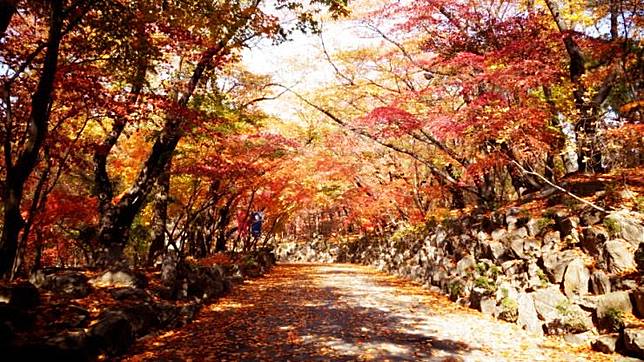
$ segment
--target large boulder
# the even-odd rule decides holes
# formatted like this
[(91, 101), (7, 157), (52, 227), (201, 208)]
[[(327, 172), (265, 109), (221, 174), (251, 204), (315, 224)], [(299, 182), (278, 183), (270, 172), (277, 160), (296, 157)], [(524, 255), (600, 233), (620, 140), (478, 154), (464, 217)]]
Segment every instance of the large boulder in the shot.
[(554, 230), (550, 230), (545, 233), (543, 237), (543, 243), (547, 248), (548, 249), (555, 249), (561, 241), (561, 235), (559, 231)]
[(40, 288), (47, 290), (71, 299), (77, 299), (86, 297), (91, 291), (91, 287), (86, 276), (80, 272), (72, 271), (65, 271), (61, 272), (57, 272), (47, 275), (40, 273), (33, 275), (30, 281)]
[(465, 276), (473, 271), (476, 265), (476, 261), (474, 257), (471, 255), (467, 255), (460, 259), (457, 263), (456, 268), (458, 275), (463, 276)]
[(584, 332), (593, 328), (591, 314), (583, 310), (577, 305), (572, 303), (565, 295), (563, 295), (557, 286), (552, 285), (547, 288), (537, 290), (531, 294), (534, 301), (535, 308), (540, 319), (544, 321), (544, 326), (548, 334), (557, 334), (562, 335), (568, 333), (579, 333)]
[(160, 323), (159, 318), (159, 310), (151, 304), (143, 302), (130, 302), (114, 308), (110, 308), (99, 316), (99, 319), (106, 319), (113, 315), (121, 315), (129, 322), (132, 332), (136, 338), (147, 334), (154, 329), (158, 327)]
[(90, 321), (90, 313), (87, 309), (75, 304), (55, 304), (44, 308), (40, 313), (40, 317), (47, 325), (57, 329), (82, 328), (86, 327)]
[(526, 238), (530, 235), (526, 227), (521, 227), (508, 232), (507, 239), (522, 238)]
[(470, 307), (482, 311), (481, 307), (481, 303), (483, 299), (489, 297), (494, 300), (496, 299), (491, 296), (495, 292), (491, 289), (492, 285), (488, 285), (484, 286), (474, 286), (471, 290), (469, 296)]
[(508, 233), (506, 229), (497, 229), (492, 231), (491, 236), (492, 240), (496, 242), (503, 242), (506, 238)]
[(494, 316), (496, 313), (496, 301), (494, 297), (490, 296), (485, 296), (483, 297), (482, 297), (479, 303), (479, 310), (484, 314), (490, 316)]
[(644, 360), (644, 329), (640, 328), (630, 328), (624, 330), (624, 348), (627, 354)]
[(611, 290), (611, 283), (609, 278), (604, 271), (600, 270), (594, 270), (591, 276), (591, 289), (593, 293), (597, 295), (609, 293)]
[(596, 312), (598, 318), (602, 318), (612, 311), (618, 311), (623, 312), (632, 313), (632, 305), (630, 299), (629, 293), (625, 291), (617, 291), (598, 296), (596, 298), (597, 309)]
[(613, 273), (618, 273), (635, 270), (636, 266), (634, 258), (634, 250), (631, 244), (621, 239), (616, 239), (614, 240), (609, 240), (604, 246), (606, 259), (609, 271)]
[(43, 339), (31, 340), (25, 341), (3, 351), (3, 360), (10, 361), (56, 361), (83, 362), (96, 360), (94, 350), (88, 346), (86, 333), (81, 330), (74, 330), (70, 331), (64, 331), (58, 334)]
[(625, 312), (632, 313), (632, 306), (628, 291), (618, 291), (596, 296), (590, 296), (583, 298), (585, 307), (589, 309), (594, 309), (598, 319), (601, 319), (614, 312)]
[(415, 281), (423, 283), (425, 279), (425, 268), (424, 268), (419, 265), (414, 265), (411, 267), (410, 274), (410, 278)]
[(502, 298), (496, 310), (496, 314), (495, 315), (498, 319), (513, 323), (517, 322), (518, 318), (518, 304), (516, 300), (509, 297)]
[(527, 273), (528, 278), (526, 286), (526, 290), (531, 291), (537, 289), (546, 285), (547, 281), (545, 274), (539, 266), (535, 259), (528, 264)]
[(605, 227), (600, 225), (596, 225), (585, 228), (583, 232), (583, 237), (582, 241), (581, 246), (584, 250), (593, 255), (597, 255), (601, 254), (604, 243), (610, 239), (609, 234)]
[(237, 264), (228, 267), (225, 271), (219, 265), (205, 266), (183, 263), (174, 268), (171, 276), (165, 282), (165, 292), (167, 299), (189, 299), (206, 300), (220, 296), (229, 289), (230, 284), (226, 282), (226, 278), (231, 275), (238, 275), (240, 281), (243, 280), (243, 270), (241, 266)]
[(539, 320), (535, 307), (533, 298), (528, 294), (524, 292), (520, 292), (518, 296), (517, 303), (517, 324), (528, 331), (536, 334), (543, 335), (543, 331), (542, 324)]
[(143, 301), (147, 302), (151, 301), (151, 297), (145, 289), (142, 289), (130, 287), (125, 287), (123, 288), (110, 289), (110, 293), (114, 299), (118, 300), (137, 301)]
[(201, 307), (201, 304), (193, 302), (178, 306), (171, 304), (162, 303), (157, 305), (158, 311), (158, 315), (157, 315), (161, 328), (178, 328), (192, 321), (196, 316)]
[(620, 334), (616, 333), (609, 334), (600, 336), (591, 343), (592, 349), (596, 351), (608, 354), (613, 354), (616, 350), (617, 343), (619, 339), (619, 335)]
[(34, 308), (40, 304), (40, 295), (37, 288), (31, 282), (20, 282), (14, 285), (4, 287), (0, 287), (0, 301), (15, 306), (19, 308), (28, 309)]
[(505, 255), (507, 250), (506, 246), (502, 242), (493, 240), (485, 240), (480, 243), (482, 251), (482, 255), (492, 260), (497, 261), (501, 259), (503, 255)]
[(636, 248), (638, 247), (640, 243), (644, 243), (644, 226), (641, 220), (641, 214), (624, 210), (611, 213), (607, 216), (604, 222), (604, 224), (608, 226), (611, 232), (616, 236), (624, 240)]
[(527, 269), (527, 265), (525, 261), (516, 259), (512, 259), (514, 260), (509, 260), (501, 264), (501, 268), (506, 276), (513, 278), (522, 273)]
[(244, 279), (243, 271), (239, 263), (233, 263), (235, 264), (231, 264), (224, 266), (225, 276), (234, 282), (242, 282)]
[(95, 287), (129, 288), (145, 288), (148, 284), (147, 279), (143, 273), (122, 269), (124, 270), (118, 270), (108, 271), (97, 277), (89, 281)]
[(569, 333), (564, 335), (563, 337), (566, 342), (574, 346), (588, 346), (590, 343), (593, 336), (592, 331), (589, 331), (581, 333)]
[(541, 238), (526, 238), (523, 243), (524, 249), (524, 257), (531, 258), (537, 258), (541, 257), (543, 244)]
[(520, 237), (515, 237), (510, 240), (510, 248), (515, 256), (518, 258), (523, 259), (526, 257), (524, 249), (525, 239)]
[(569, 263), (565, 271), (563, 283), (566, 296), (571, 297), (577, 295), (584, 295), (588, 294), (588, 290), (590, 275), (589, 269), (585, 266), (584, 261), (580, 258), (576, 258)]
[(133, 329), (132, 324), (124, 314), (119, 312), (107, 312), (102, 315), (98, 322), (91, 327), (88, 337), (91, 347), (110, 356), (114, 356), (125, 353), (133, 343), (135, 339), (135, 335)]
[(543, 320), (549, 320), (560, 317), (560, 313), (557, 309), (557, 306), (569, 302), (565, 295), (564, 296), (556, 285), (551, 285), (546, 288), (540, 289), (530, 294), (534, 301), (535, 307), (539, 316)]
[[(257, 257), (259, 264), (266, 268), (269, 268), (276, 264), (277, 259), (275, 254), (272, 248), (265, 247), (258, 250), (257, 253)], [(331, 245), (328, 248), (332, 258), (333, 262), (337, 256), (339, 252), (339, 247)]]
[(552, 219), (543, 218), (541, 219), (537, 219), (531, 218), (526, 224), (526, 228), (528, 232), (529, 236), (535, 237), (541, 234), (547, 227), (553, 223)]
[(604, 212), (597, 210), (593, 208), (588, 208), (581, 213), (580, 218), (581, 225), (587, 226), (591, 226), (600, 223), (605, 216)]
[(579, 240), (579, 235), (577, 229), (579, 225), (579, 218), (575, 216), (570, 217), (556, 218), (556, 223), (558, 227), (562, 237), (567, 238), (571, 238), (577, 241)]
[(578, 253), (572, 250), (566, 250), (564, 251), (548, 251), (543, 253), (542, 257), (544, 269), (552, 283), (562, 283), (566, 268), (568, 264), (579, 257)]
[(200, 299), (208, 299), (220, 296), (227, 290), (224, 282), (225, 274), (224, 270), (219, 266), (215, 265), (213, 266), (193, 266), (187, 274), (188, 282), (188, 296)]

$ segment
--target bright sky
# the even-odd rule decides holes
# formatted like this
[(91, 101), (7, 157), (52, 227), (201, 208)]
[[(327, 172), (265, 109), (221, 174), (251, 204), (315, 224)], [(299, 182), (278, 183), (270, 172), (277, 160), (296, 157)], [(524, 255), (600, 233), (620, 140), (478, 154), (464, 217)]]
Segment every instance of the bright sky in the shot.
[[(243, 63), (251, 71), (260, 74), (272, 75), (274, 82), (291, 87), (293, 90), (304, 93), (308, 90), (314, 89), (335, 80), (334, 70), (327, 61), (323, 53), (319, 35), (293, 33), (293, 40), (276, 46), (269, 42), (263, 42), (250, 49), (245, 49), (243, 53)], [(350, 19), (335, 21), (328, 19), (323, 22), (322, 27), (323, 31), (322, 35), (327, 50), (332, 56), (336, 51), (354, 49), (366, 46), (380, 40), (367, 37), (365, 31), (358, 22)], [(297, 108), (299, 104), (293, 97), (286, 94), (276, 100), (263, 102), (261, 106), (266, 112), (277, 115), (285, 119), (297, 120)], [(358, 6), (362, 9), (374, 8), (375, 4), (383, 4), (379, 1), (367, 0), (355, 0), (350, 2), (351, 7)]]

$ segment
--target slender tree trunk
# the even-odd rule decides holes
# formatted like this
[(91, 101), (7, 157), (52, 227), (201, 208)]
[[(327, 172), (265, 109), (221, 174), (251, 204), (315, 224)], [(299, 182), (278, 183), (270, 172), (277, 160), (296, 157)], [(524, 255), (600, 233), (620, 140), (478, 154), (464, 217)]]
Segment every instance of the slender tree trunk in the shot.
[(217, 238), (215, 248), (215, 252), (222, 252), (226, 250), (226, 242), (229, 236), (226, 232), (226, 229), (229, 224), (231, 220), (231, 209), (234, 202), (235, 196), (231, 195), (229, 199), (223, 207), (219, 211), (219, 220), (217, 223)]
[(619, 21), (618, 23), (619, 13), (620, 1), (616, 0), (610, 0), (610, 29), (611, 41), (617, 40), (619, 36), (619, 29), (618, 31)]
[(35, 237), (35, 255), (33, 264), (30, 272), (33, 273), (40, 269), (41, 267), (42, 254), (44, 247), (44, 242), (43, 237), (41, 232), (36, 232)]
[(31, 111), (27, 133), (27, 141), (23, 151), (13, 165), (10, 150), (5, 149), (5, 155), (10, 156), (5, 160), (6, 178), (4, 185), (4, 210), (3, 223), (4, 227), (0, 244), (0, 276), (4, 278), (10, 278), (17, 251), (18, 238), (24, 224), (20, 209), (23, 197), (24, 185), (38, 163), (38, 156), (47, 134), (55, 77), (57, 71), (60, 41), (62, 37), (63, 17), (63, 0), (52, 0), (47, 50), (45, 54), (43, 69), (36, 90), (32, 96)]
[(456, 209), (463, 209), (466, 207), (466, 203), (464, 193), (462, 189), (454, 186), (450, 186), (450, 190), (452, 197), (451, 204), (451, 208)]
[(206, 220), (202, 213), (195, 221), (193, 226), (194, 232), (194, 240), (196, 252), (195, 257), (202, 258), (206, 256), (208, 251), (208, 247), (204, 231), (204, 224)]
[[(50, 173), (51, 167), (51, 161), (47, 159), (48, 163), (45, 169), (40, 176), (34, 192), (29, 212), (28, 217), (24, 222), (22, 233), (20, 236), (18, 243), (16, 256), (12, 270), (12, 275), (14, 276), (19, 275), (24, 257), (24, 253), (28, 240), (29, 234), (34, 222), (35, 215), (44, 208), (47, 197), (47, 193), (44, 189)], [(45, 148), (45, 157), (49, 156), (47, 151)]]
[(552, 182), (556, 182), (555, 165), (555, 156), (552, 152), (548, 152), (546, 157), (545, 166), (545, 170), (544, 175), (548, 180)]
[(153, 218), (152, 239), (149, 250), (147, 260), (147, 265), (152, 265), (157, 257), (161, 255), (165, 248), (165, 244), (167, 221), (167, 211), (170, 186), (170, 167), (168, 167), (159, 178), (157, 182), (157, 191), (154, 197), (154, 211)]
[(497, 197), (495, 187), (495, 178), (493, 173), (495, 168), (492, 168), (485, 171), (482, 178), (483, 184), (481, 188), (480, 194), (482, 195), (484, 202), (492, 202), (496, 201)]
[(221, 185), (221, 181), (218, 179), (214, 179), (211, 183), (209, 187), (208, 195), (210, 195), (210, 205), (205, 212), (203, 224), (203, 231), (204, 243), (206, 251), (205, 254), (207, 255), (212, 253), (214, 249), (215, 234), (217, 219), (217, 212), (218, 210), (216, 206), (224, 195), (219, 189)]

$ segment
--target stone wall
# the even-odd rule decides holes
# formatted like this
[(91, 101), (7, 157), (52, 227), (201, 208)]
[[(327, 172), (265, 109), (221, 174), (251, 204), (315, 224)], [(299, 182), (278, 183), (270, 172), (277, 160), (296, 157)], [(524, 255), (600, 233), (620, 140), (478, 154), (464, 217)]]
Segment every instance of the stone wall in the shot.
[(387, 272), (411, 279), (448, 295), (453, 300), (500, 319), (518, 324), (528, 331), (539, 334), (562, 335), (572, 344), (590, 344), (602, 351), (617, 351), (642, 358), (644, 331), (641, 320), (626, 317), (632, 313), (640, 318), (644, 316), (644, 290), (641, 286), (644, 251), (644, 233), (643, 214), (621, 210), (607, 215), (590, 208), (576, 211), (548, 210), (538, 219), (517, 207), (500, 213), (445, 220), (415, 231), (398, 231), (388, 238), (365, 238), (340, 244), (317, 240), (305, 244), (283, 243), (276, 248), (277, 258), (284, 261), (347, 262), (370, 265)]
[[(41, 360), (66, 361), (95, 361), (100, 354), (111, 360), (126, 352), (137, 339), (158, 330), (177, 328), (193, 320), (203, 305), (210, 303), (230, 291), (234, 284), (249, 278), (257, 277), (268, 271), (276, 261), (270, 250), (261, 250), (244, 256), (234, 264), (215, 265), (178, 264), (176, 258), (166, 258), (161, 273), (152, 274), (153, 279), (149, 279), (143, 272), (124, 269), (108, 270), (88, 277), (86, 271), (74, 270), (45, 270), (34, 275), (30, 282), (24, 281), (14, 285), (0, 286), (0, 347), (3, 352), (3, 361), (37, 361)], [(93, 311), (87, 308), (88, 302), (92, 307)]]

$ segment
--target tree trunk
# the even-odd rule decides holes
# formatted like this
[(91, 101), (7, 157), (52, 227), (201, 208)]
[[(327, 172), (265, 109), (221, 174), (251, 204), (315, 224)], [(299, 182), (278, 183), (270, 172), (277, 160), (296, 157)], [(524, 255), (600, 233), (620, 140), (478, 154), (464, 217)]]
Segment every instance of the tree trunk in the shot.
[[(184, 132), (185, 120), (179, 114), (168, 114), (163, 127), (156, 139), (149, 155), (133, 184), (125, 193), (121, 200), (102, 215), (97, 239), (104, 247), (105, 257), (105, 263), (113, 263), (122, 257), (122, 252), (128, 238), (131, 225), (135, 216), (140, 210), (157, 180), (172, 158), (175, 150)], [(246, 15), (239, 18), (228, 30), (221, 40), (203, 52), (181, 97), (177, 103), (179, 108), (186, 108), (207, 68), (215, 57), (222, 53), (237, 34), (239, 30), (244, 28), (252, 19), (253, 11), (257, 9), (260, 1), (256, 0), (247, 10)]]
[(454, 186), (449, 186), (452, 197), (451, 204), (451, 208), (456, 209), (464, 209), (466, 206), (465, 198), (463, 190), (461, 188)]
[(154, 196), (154, 209), (152, 235), (152, 240), (149, 249), (147, 260), (147, 265), (152, 265), (158, 256), (162, 254), (165, 248), (165, 243), (167, 219), (167, 212), (170, 183), (170, 167), (168, 167), (159, 178), (157, 182), (157, 192)]
[(35, 255), (33, 264), (30, 273), (32, 274), (37, 271), (41, 268), (42, 253), (44, 248), (44, 242), (43, 237), (41, 232), (37, 232), (35, 238)]
[(58, 62), (59, 48), (62, 36), (63, 18), (63, 9), (62, 0), (52, 0), (49, 32), (47, 49), (44, 60), (43, 68), (37, 88), (32, 96), (31, 111), (27, 133), (27, 140), (23, 151), (13, 165), (11, 157), (11, 150), (5, 149), (5, 154), (9, 158), (5, 159), (6, 171), (6, 179), (4, 185), (4, 211), (3, 222), (4, 228), (0, 242), (0, 276), (4, 278), (10, 278), (17, 251), (18, 238), (24, 224), (21, 214), (21, 204), (23, 197), (24, 185), (38, 163), (38, 156), (47, 134), (50, 115), (49, 111), (52, 100), (52, 95)]
[(555, 160), (555, 156), (552, 152), (548, 152), (546, 157), (545, 166), (545, 170), (544, 175), (548, 180), (552, 182), (556, 182), (556, 178), (555, 167), (556, 169)]
[(483, 184), (481, 185), (480, 192), (484, 203), (488, 203), (495, 202), (497, 198), (495, 186), (495, 178), (493, 172), (495, 168), (490, 168), (484, 172), (482, 179)]
[[(584, 54), (573, 37), (573, 31), (568, 26), (562, 17), (557, 2), (553, 0), (544, 0), (559, 30), (563, 35), (564, 45), (569, 57), (570, 80), (573, 84), (573, 98), (580, 117), (575, 124), (575, 130), (577, 134), (578, 152), (578, 169), (585, 171), (601, 171), (601, 150), (598, 146), (596, 136), (598, 117), (598, 109), (606, 98), (612, 86), (614, 75), (606, 77), (596, 100), (587, 101), (584, 97), (587, 90), (581, 80), (582, 76), (586, 73)], [(610, 8), (611, 16), (611, 37), (617, 38), (617, 4), (611, 0)]]
[(231, 209), (235, 199), (235, 196), (231, 195), (229, 199), (225, 205), (219, 210), (219, 220), (217, 223), (217, 230), (218, 230), (216, 243), (215, 248), (215, 252), (222, 252), (226, 250), (226, 242), (230, 234), (226, 234), (226, 229), (229, 224), (231, 220)]
[[(120, 201), (115, 205), (110, 207), (101, 217), (99, 232), (97, 238), (100, 244), (104, 246), (104, 256), (99, 264), (108, 264), (116, 262), (121, 258), (123, 249), (127, 242), (131, 225), (135, 216), (139, 212), (156, 181), (172, 158), (179, 141), (183, 135), (184, 131), (185, 120), (178, 115), (167, 115), (165, 124), (158, 136), (147, 159), (133, 184), (126, 192)], [(227, 38), (204, 52), (193, 73), (187, 88), (178, 102), (179, 107), (186, 107), (195, 91), (207, 67), (215, 56), (223, 50), (227, 42), (233, 37), (229, 34)]]
[(524, 173), (516, 164), (524, 165), (524, 163), (518, 159), (512, 148), (504, 141), (501, 145), (501, 150), (506, 157), (511, 161), (507, 166), (508, 172), (511, 179), (511, 182), (519, 198), (523, 195), (539, 191), (542, 187), (538, 180), (530, 175)]
[[(116, 144), (128, 121), (123, 117), (119, 117), (113, 122), (112, 129), (100, 145), (98, 145), (94, 153), (94, 188), (93, 193), (98, 197), (99, 203), (99, 211), (101, 215), (106, 214), (112, 205), (112, 200), (114, 196), (113, 186), (107, 171), (107, 159), (111, 151)], [(147, 70), (147, 62), (140, 63), (132, 83), (132, 89), (129, 98), (129, 103), (136, 104), (142, 91)]]
[(619, 36), (619, 32), (618, 28), (619, 24), (619, 13), (620, 1), (616, 0), (610, 0), (610, 29), (611, 41), (617, 40)]
[(18, 0), (0, 0), (0, 40), (4, 36), (12, 18), (15, 13), (16, 13)]

